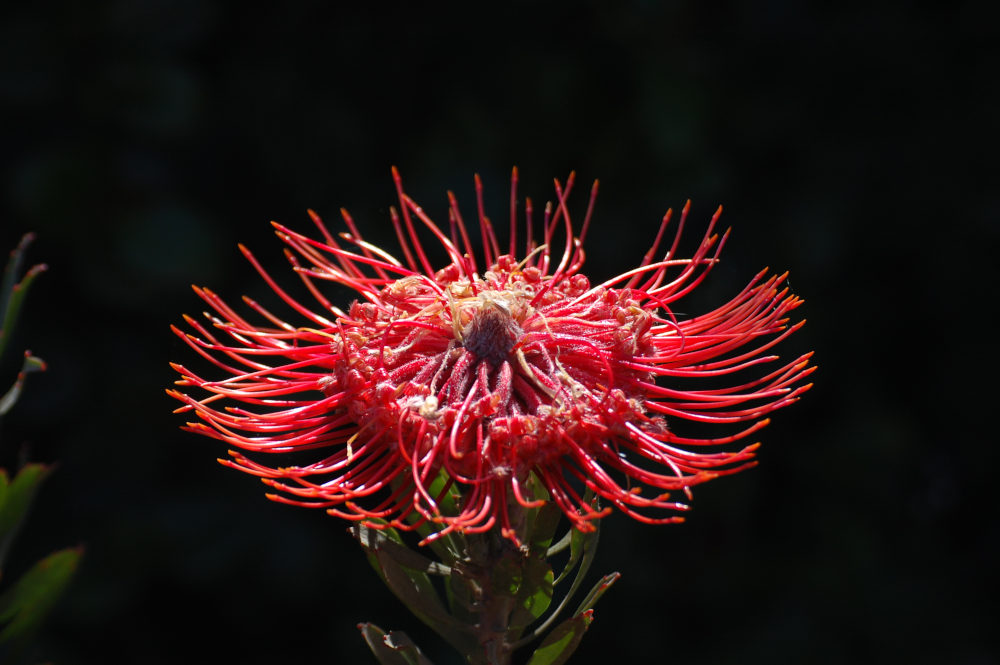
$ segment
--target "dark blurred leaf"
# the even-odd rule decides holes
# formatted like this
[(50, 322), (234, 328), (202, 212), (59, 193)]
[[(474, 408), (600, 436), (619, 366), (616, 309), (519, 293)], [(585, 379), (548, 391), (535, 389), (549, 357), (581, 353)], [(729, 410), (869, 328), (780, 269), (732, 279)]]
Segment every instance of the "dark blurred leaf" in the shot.
[(20, 282), (17, 281), (26, 249), (35, 236), (27, 233), (12, 252), (5, 268), (3, 278), (0, 284), (0, 357), (2, 357), (6, 343), (9, 339), (16, 323), (19, 312), (29, 288), (37, 276), (48, 268), (43, 264), (38, 264), (29, 269)]
[(32, 355), (30, 351), (26, 351), (21, 369), (14, 384), (11, 387), (0, 399), (0, 416), (5, 415), (14, 405), (18, 399), (22, 390), (26, 376), (31, 373), (45, 370), (46, 368), (44, 361), (37, 357)]
[(0, 574), (2, 574), (3, 564), (9, 547), (28, 512), (38, 488), (50, 468), (40, 464), (28, 464), (21, 469), (11, 482), (5, 469), (0, 469)]
[(82, 553), (82, 547), (61, 550), (48, 556), (37, 563), (0, 596), (0, 624), (5, 624), (0, 634), (0, 645), (19, 644), (29, 639), (68, 584), (77, 566)]
[(6, 313), (8, 309), (9, 299), (17, 281), (17, 276), (20, 271), (27, 248), (34, 239), (34, 234), (29, 233), (24, 235), (15, 249), (11, 250), (9, 258), (4, 270), (2, 281), (0, 285), (0, 328), (3, 328), (7, 318)]

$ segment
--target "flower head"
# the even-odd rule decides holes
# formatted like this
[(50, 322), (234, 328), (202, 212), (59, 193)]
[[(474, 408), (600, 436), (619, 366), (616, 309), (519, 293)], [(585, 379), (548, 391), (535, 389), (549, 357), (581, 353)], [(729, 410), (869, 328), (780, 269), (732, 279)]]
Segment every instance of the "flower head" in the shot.
[[(533, 235), (531, 199), (525, 200), (526, 238), (519, 244), (516, 168), (512, 174), (509, 245), (503, 248), (484, 208), (480, 179), (475, 179), (482, 246), (474, 247), (454, 196), (449, 191), (448, 234), (403, 191), (398, 171), (392, 169), (401, 208), (390, 210), (403, 260), (364, 241), (349, 214), (342, 212), (348, 231), (335, 238), (316, 214), (309, 211), (321, 237), (317, 240), (274, 223), (291, 265), (315, 301), (308, 306), (279, 286), (245, 247), (240, 249), (296, 316), (291, 322), (244, 297), (261, 322), (250, 321), (205, 287), (194, 290), (214, 311), (207, 325), (185, 316), (193, 332), (174, 331), (225, 375), (211, 379), (177, 364), (182, 390), (167, 391), (199, 418), (185, 428), (222, 440), (234, 448), (222, 463), (262, 478), (274, 491), (269, 498), (319, 508), (348, 519), (405, 528), (430, 519), (445, 531), (481, 532), (498, 526), (513, 538), (511, 508), (539, 506), (540, 498), (525, 488), (532, 476), (577, 528), (586, 530), (612, 507), (647, 523), (675, 522), (686, 507), (670, 494), (752, 465), (756, 444), (720, 449), (746, 439), (767, 424), (767, 413), (796, 401), (806, 389), (810, 353), (783, 365), (769, 350), (803, 324), (789, 325), (789, 313), (800, 304), (780, 277), (761, 272), (728, 303), (693, 319), (675, 316), (673, 304), (698, 286), (715, 263), (729, 233), (715, 233), (720, 207), (691, 258), (678, 258), (677, 251), (690, 204), (684, 206), (670, 248), (658, 254), (672, 216), (668, 210), (655, 240), (639, 266), (596, 285), (583, 275), (583, 242), (596, 199), (596, 181), (578, 236), (566, 205), (575, 177), (555, 183), (556, 203), (545, 207), (539, 245)], [(735, 428), (715, 438), (692, 438), (674, 433), (669, 424), (682, 419)], [(342, 311), (322, 294), (323, 280), (356, 290), (359, 298)], [(420, 236), (431, 237), (444, 248), (451, 262), (435, 271)], [(460, 503), (452, 511), (441, 508), (445, 492), (460, 489)], [(288, 465), (267, 464), (275, 455), (297, 461)], [(198, 398), (185, 392), (195, 387), (208, 393)]]

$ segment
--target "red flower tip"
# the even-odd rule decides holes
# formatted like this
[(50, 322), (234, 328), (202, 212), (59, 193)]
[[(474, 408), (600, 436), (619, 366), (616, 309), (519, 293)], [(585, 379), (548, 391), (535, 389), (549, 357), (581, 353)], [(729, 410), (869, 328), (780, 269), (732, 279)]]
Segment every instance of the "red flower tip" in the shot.
[[(789, 324), (789, 314), (803, 302), (789, 293), (785, 277), (761, 271), (729, 303), (689, 319), (674, 314), (673, 304), (694, 290), (716, 263), (729, 233), (715, 234), (720, 205), (692, 256), (681, 259), (677, 248), (692, 202), (686, 201), (669, 248), (659, 252), (673, 213), (668, 210), (653, 244), (637, 267), (594, 286), (583, 273), (583, 242), (599, 188), (595, 180), (578, 237), (566, 206), (576, 175), (555, 182), (556, 204), (547, 204), (536, 241), (531, 199), (524, 202), (526, 237), (519, 242), (517, 168), (511, 173), (509, 244), (503, 248), (484, 207), (482, 181), (474, 176), (481, 244), (474, 246), (454, 195), (449, 192), (447, 233), (404, 192), (397, 168), (391, 168), (400, 206), (389, 210), (403, 259), (366, 242), (348, 212), (340, 211), (349, 232), (334, 238), (315, 211), (307, 211), (322, 236), (317, 240), (273, 222), (293, 269), (314, 301), (308, 306), (279, 286), (244, 245), (238, 248), (295, 315), (293, 323), (244, 297), (260, 322), (248, 320), (207, 288), (193, 288), (209, 307), (206, 324), (184, 315), (191, 332), (173, 331), (224, 377), (211, 381), (176, 363), (180, 384), (207, 392), (200, 400), (176, 390), (166, 391), (201, 419), (184, 427), (237, 447), (220, 463), (261, 478), (272, 490), (266, 497), (286, 503), (324, 508), (332, 515), (380, 527), (412, 528), (429, 521), (442, 527), (425, 542), (453, 531), (476, 533), (498, 526), (509, 539), (518, 540), (510, 511), (552, 501), (583, 531), (614, 508), (647, 523), (677, 523), (688, 506), (670, 500), (670, 493), (754, 466), (758, 442), (732, 452), (719, 449), (763, 429), (771, 412), (795, 402), (812, 384), (801, 383), (813, 370), (810, 352), (782, 366), (770, 350), (805, 323)], [(350, 287), (359, 297), (344, 311), (327, 300), (319, 284), (325, 281)], [(703, 439), (677, 430), (681, 420), (716, 428), (748, 423), (741, 429)], [(429, 236), (446, 251), (450, 262), (436, 270), (424, 248)], [(292, 466), (263, 463), (273, 454)], [(606, 503), (599, 510), (590, 497)]]

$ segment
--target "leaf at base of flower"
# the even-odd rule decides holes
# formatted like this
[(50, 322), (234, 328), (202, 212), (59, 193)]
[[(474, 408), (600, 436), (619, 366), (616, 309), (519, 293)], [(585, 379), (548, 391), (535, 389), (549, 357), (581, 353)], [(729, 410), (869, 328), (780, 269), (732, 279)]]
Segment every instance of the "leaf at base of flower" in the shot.
[(621, 576), (617, 571), (604, 576), (595, 586), (594, 586), (581, 603), (576, 612), (577, 615), (587, 611), (591, 610), (596, 603), (600, 598)]
[[(463, 534), (456, 531), (440, 536), (441, 525), (425, 518), (418, 513), (414, 512), (407, 516), (407, 521), (414, 526), (416, 531), (423, 539), (427, 539), (426, 544), (440, 559), (444, 564), (451, 565), (464, 556), (466, 545)], [(449, 490), (449, 477), (443, 469), (427, 489), (432, 496), (438, 497), (438, 510), (445, 515), (455, 515), (459, 513), (458, 504), (460, 497), (457, 490), (452, 484)]]
[(574, 570), (577, 564), (582, 563), (577, 579), (586, 574), (597, 548), (600, 524), (597, 524), (595, 529), (587, 533), (573, 527), (570, 533), (570, 546), (571, 552), (570, 557), (562, 571), (556, 579), (554, 584), (558, 584)]
[(557, 504), (552, 501), (548, 492), (534, 473), (530, 474), (526, 483), (526, 489), (532, 501), (544, 501), (545, 503), (538, 508), (525, 511), (526, 529), (528, 544), (532, 553), (541, 556), (545, 556), (550, 548), (557, 529), (563, 517), (563, 513)]
[(516, 605), (510, 617), (510, 628), (517, 631), (519, 636), (522, 630), (540, 618), (550, 606), (553, 595), (553, 581), (554, 577), (552, 569), (544, 559), (531, 556), (523, 563), (523, 580), (516, 597)]
[(416, 617), (429, 626), (457, 649), (464, 653), (474, 646), (475, 641), (470, 628), (456, 620), (447, 610), (426, 571), (435, 563), (404, 546), (398, 532), (390, 528), (379, 531), (358, 525), (350, 529), (365, 551), (370, 563), (388, 587)]
[(397, 535), (394, 530), (387, 529), (391, 534), (360, 524), (356, 524), (349, 530), (352, 534), (362, 545), (367, 550), (379, 549), (384, 551), (400, 564), (410, 569), (423, 572), (432, 575), (450, 575), (450, 567), (432, 560), (408, 547), (399, 540), (393, 539), (390, 535)]
[(593, 610), (590, 609), (560, 624), (553, 630), (533, 653), (527, 665), (561, 665), (567, 661), (579, 644), (583, 636), (593, 619)]
[(387, 634), (376, 625), (369, 623), (362, 623), (357, 626), (369, 647), (381, 665), (433, 665), (409, 637), (401, 631), (392, 631)]
[(0, 596), (0, 624), (3, 628), (0, 632), (0, 645), (9, 645), (27, 640), (38, 626), (71, 580), (83, 551), (82, 547), (61, 550), (49, 555), (37, 563)]
[[(567, 607), (569, 603), (579, 588), (594, 558), (599, 538), (599, 522), (593, 531), (585, 532), (573, 528), (568, 535), (571, 551), (571, 555), (560, 574), (550, 584), (550, 589), (556, 584), (565, 579), (575, 570), (575, 576), (569, 588), (556, 608), (550, 612), (541, 625), (537, 626), (526, 636), (517, 641), (516, 646), (520, 647), (545, 634)], [(584, 610), (586, 606), (582, 605), (576, 614)], [(586, 598), (594, 594), (593, 590)], [(549, 548), (548, 553), (553, 551)]]

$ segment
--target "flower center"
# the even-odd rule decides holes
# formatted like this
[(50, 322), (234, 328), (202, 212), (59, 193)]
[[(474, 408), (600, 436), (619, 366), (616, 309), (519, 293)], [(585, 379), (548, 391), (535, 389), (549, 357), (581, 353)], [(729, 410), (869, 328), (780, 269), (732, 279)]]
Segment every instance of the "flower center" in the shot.
[(524, 332), (505, 305), (496, 301), (486, 300), (463, 331), (462, 344), (469, 352), (495, 366), (499, 364), (508, 357)]

